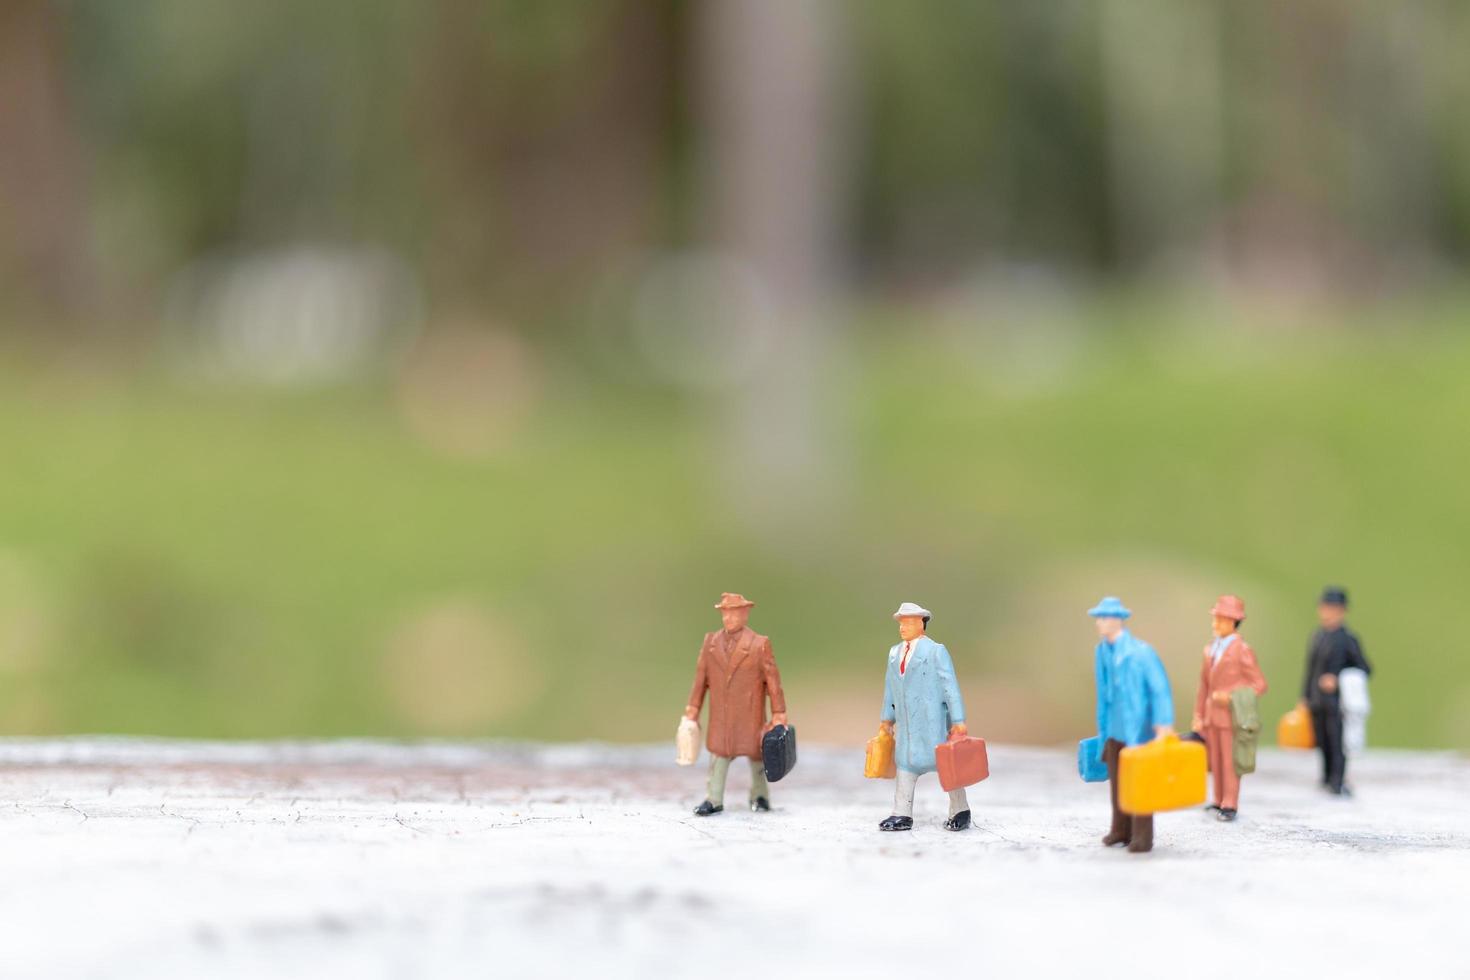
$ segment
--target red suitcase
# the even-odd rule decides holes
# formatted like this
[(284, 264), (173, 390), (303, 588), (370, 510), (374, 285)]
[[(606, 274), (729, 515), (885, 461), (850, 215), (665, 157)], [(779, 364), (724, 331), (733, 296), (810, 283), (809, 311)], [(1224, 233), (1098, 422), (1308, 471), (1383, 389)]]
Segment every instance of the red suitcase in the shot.
[(984, 739), (966, 735), (953, 738), (935, 748), (935, 761), (942, 789), (947, 792), (978, 783), (989, 776), (988, 758)]

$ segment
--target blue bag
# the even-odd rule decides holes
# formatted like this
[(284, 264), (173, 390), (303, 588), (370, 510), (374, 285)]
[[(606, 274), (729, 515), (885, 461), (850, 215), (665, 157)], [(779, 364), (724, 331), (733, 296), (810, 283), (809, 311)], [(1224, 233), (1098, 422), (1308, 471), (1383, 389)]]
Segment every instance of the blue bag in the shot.
[(1100, 782), (1109, 779), (1106, 765), (1101, 758), (1103, 740), (1100, 735), (1081, 740), (1078, 747), (1078, 769), (1080, 777), (1086, 782)]

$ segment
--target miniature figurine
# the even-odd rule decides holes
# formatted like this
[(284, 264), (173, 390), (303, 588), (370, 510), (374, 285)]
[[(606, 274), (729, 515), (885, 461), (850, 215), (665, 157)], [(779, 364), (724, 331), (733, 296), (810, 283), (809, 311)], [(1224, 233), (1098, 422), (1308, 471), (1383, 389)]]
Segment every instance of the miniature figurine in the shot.
[(1237, 814), (1240, 777), (1247, 767), (1253, 771), (1255, 740), (1259, 732), (1259, 714), (1253, 699), (1266, 693), (1267, 685), (1251, 648), (1237, 632), (1245, 617), (1244, 601), (1234, 594), (1219, 597), (1212, 610), (1214, 639), (1204, 650), (1200, 679), (1191, 728), (1203, 736), (1213, 777), (1214, 802), (1208, 807), (1223, 822), (1233, 821)]
[[(761, 813), (770, 809), (770, 793), (764, 770), (762, 746), (764, 732), (787, 724), (786, 703), (769, 638), (748, 628), (747, 623), (753, 602), (738, 594), (724, 592), (718, 605), (725, 628), (706, 634), (698, 657), (695, 677), (683, 719), (696, 723), (707, 692), (711, 695), (706, 745), (711, 755), (706, 798), (693, 812), (704, 817), (722, 812), (726, 780), (731, 761), (738, 756), (751, 760), (750, 808)], [(771, 719), (766, 721), (766, 699), (770, 699)]]
[(1119, 806), (1119, 758), (1123, 749), (1173, 734), (1174, 715), (1170, 685), (1162, 662), (1151, 646), (1131, 634), (1123, 625), (1132, 614), (1117, 597), (1108, 596), (1087, 612), (1096, 622), (1100, 640), (1095, 649), (1098, 733), (1103, 740), (1103, 759), (1107, 767), (1112, 809), (1112, 828), (1102, 840), (1105, 846), (1124, 844), (1133, 854), (1151, 851), (1153, 843), (1153, 815), (1129, 815)]
[(1314, 634), (1309, 643), (1301, 703), (1311, 711), (1316, 744), (1322, 753), (1323, 769), (1322, 785), (1333, 795), (1350, 796), (1351, 792), (1345, 783), (1344, 721), (1339, 696), (1339, 675), (1345, 668), (1358, 668), (1371, 677), (1371, 669), (1358, 638), (1344, 626), (1348, 601), (1345, 589), (1329, 586), (1322, 593), (1318, 606), (1318, 616), (1321, 627)]
[[(895, 738), (896, 787), (892, 814), (879, 823), (882, 831), (905, 831), (913, 829), (913, 799), (918, 776), (937, 770), (935, 750), (950, 739), (968, 735), (965, 711), (952, 660), (945, 646), (929, 638), (925, 632), (932, 613), (911, 602), (903, 602), (892, 618), (897, 621), (901, 641), (889, 650), (879, 733)], [(964, 786), (949, 791), (949, 815), (943, 826), (949, 831), (962, 831), (971, 825), (971, 814)]]

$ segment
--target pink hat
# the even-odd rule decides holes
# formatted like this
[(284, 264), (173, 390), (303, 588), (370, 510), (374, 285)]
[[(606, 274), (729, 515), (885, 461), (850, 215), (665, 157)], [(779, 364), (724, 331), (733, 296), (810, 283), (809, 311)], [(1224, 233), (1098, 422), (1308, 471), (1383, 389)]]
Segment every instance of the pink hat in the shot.
[(1220, 596), (1211, 611), (1212, 615), (1220, 616), (1238, 621), (1246, 619), (1244, 603), (1242, 599), (1235, 595), (1228, 594)]

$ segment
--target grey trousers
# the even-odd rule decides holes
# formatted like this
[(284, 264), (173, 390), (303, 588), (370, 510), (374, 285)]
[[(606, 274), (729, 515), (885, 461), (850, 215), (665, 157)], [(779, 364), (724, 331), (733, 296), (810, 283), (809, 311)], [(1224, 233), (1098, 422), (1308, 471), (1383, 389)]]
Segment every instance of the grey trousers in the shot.
[[(899, 769), (897, 773), (893, 814), (912, 818), (915, 787), (920, 774)], [(949, 792), (949, 814), (951, 818), (961, 812), (969, 809), (965, 787), (961, 787)]]
[[(711, 754), (711, 761), (709, 770), (707, 790), (707, 799), (715, 805), (722, 806), (728, 772), (732, 759)], [(750, 799), (752, 803), (758, 797), (764, 797), (769, 803), (770, 795), (768, 783), (764, 773), (763, 761), (750, 758), (751, 777)]]

